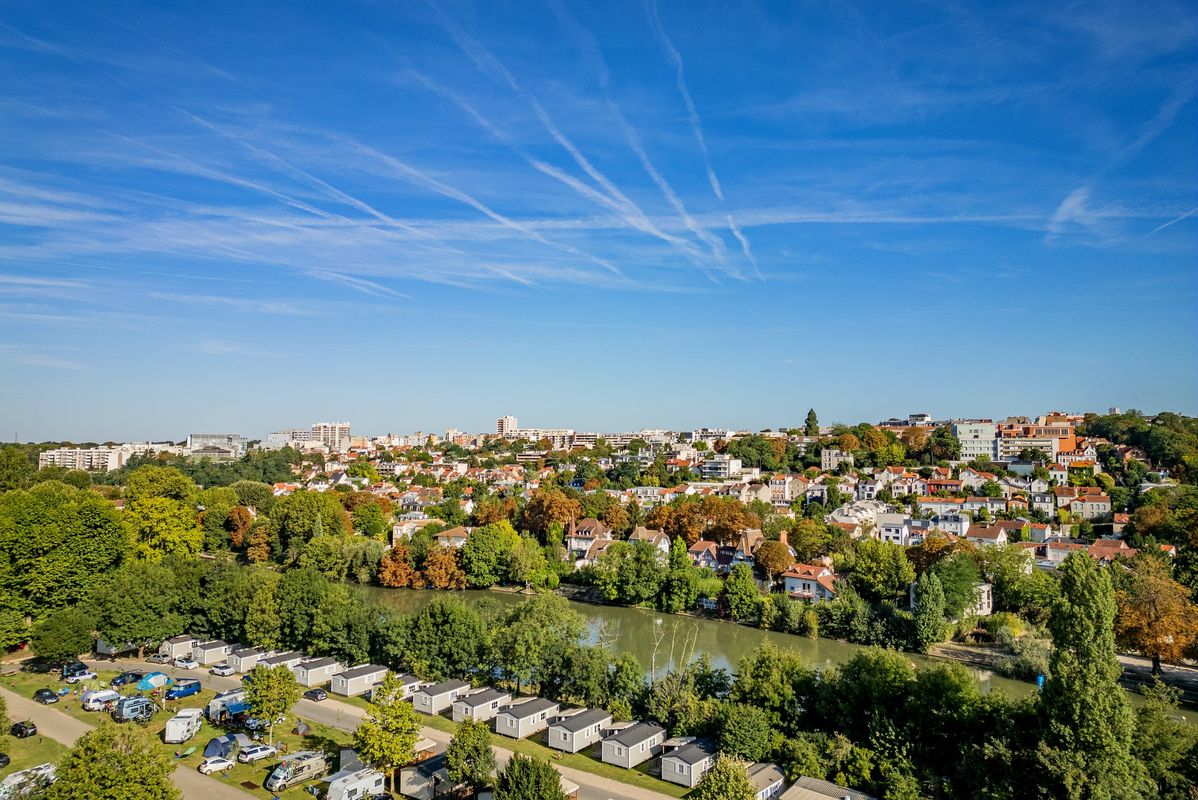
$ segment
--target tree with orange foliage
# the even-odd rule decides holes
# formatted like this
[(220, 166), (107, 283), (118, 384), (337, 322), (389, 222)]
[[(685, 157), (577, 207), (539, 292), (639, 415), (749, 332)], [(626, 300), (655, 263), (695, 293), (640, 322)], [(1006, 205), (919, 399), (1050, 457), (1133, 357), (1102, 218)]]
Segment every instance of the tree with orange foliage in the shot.
[(862, 445), (860, 440), (855, 434), (846, 432), (840, 435), (837, 439), (837, 446), (841, 451), (850, 453), (861, 449)]
[(412, 586), (416, 572), (411, 563), (409, 551), (405, 544), (397, 544), (386, 553), (380, 562), (378, 577), (379, 583), (384, 586), (392, 588), (403, 588)]
[(972, 550), (973, 546), (964, 540), (956, 539), (950, 539), (948, 535), (939, 531), (931, 531), (920, 544), (910, 547), (907, 551), (907, 555), (917, 574), (922, 574), (943, 560), (959, 552)]
[(234, 548), (241, 549), (245, 544), (247, 535), (255, 518), (245, 506), (237, 505), (229, 513), (225, 523), (230, 535), (230, 540)]
[(772, 540), (761, 543), (754, 556), (756, 565), (765, 575), (768, 582), (772, 585), (777, 576), (788, 569), (794, 560), (789, 549), (785, 543), (776, 540)]
[(466, 574), (461, 568), (458, 561), (458, 551), (454, 548), (437, 545), (429, 549), (425, 559), (424, 572), (424, 578), (433, 589), (451, 590), (465, 589), (467, 581)]
[(1116, 570), (1118, 612), (1115, 623), (1116, 635), (1121, 645), (1140, 652), (1152, 659), (1152, 671), (1155, 676), (1161, 674), (1161, 661), (1177, 663), (1198, 637), (1198, 608), (1191, 600), (1191, 590), (1172, 579), (1170, 564), (1162, 557), (1147, 555), (1135, 559), (1128, 570)]
[(566, 526), (572, 521), (576, 521), (581, 515), (581, 503), (559, 489), (552, 488), (539, 490), (531, 499), (524, 510), (524, 527), (542, 537), (554, 522)]

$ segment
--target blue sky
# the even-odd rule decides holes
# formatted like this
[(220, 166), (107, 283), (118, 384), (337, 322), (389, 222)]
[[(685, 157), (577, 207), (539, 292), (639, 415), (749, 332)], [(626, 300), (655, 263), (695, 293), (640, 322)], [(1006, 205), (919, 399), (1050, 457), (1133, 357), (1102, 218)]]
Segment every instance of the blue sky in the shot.
[(232, 430), (253, 434), (323, 419), (350, 419), (359, 432), (491, 428), (497, 415), (513, 412), (525, 424), (602, 430), (703, 424), (766, 427), (796, 423), (814, 405), (824, 420), (876, 420), (893, 414), (990, 415), (1126, 407), (1198, 412), (1198, 13), (1186, 2), (1052, 4), (564, 2), (468, 3), (398, 3), (0, 3), (0, 420), (4, 439), (183, 438), (189, 431)]

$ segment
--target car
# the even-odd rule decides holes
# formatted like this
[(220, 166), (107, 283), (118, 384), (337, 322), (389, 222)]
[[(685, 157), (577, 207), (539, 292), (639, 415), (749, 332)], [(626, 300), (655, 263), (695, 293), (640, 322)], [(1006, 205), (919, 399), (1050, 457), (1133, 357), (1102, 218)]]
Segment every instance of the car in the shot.
[(99, 677), (94, 671), (88, 670), (79, 671), (73, 672), (65, 677), (65, 681), (69, 684), (73, 684), (87, 680), (95, 680)]
[(146, 657), (145, 661), (152, 664), (171, 664), (171, 657), (162, 653), (154, 653)]
[[(269, 720), (256, 717), (246, 717), (242, 724), (248, 730), (254, 732), (264, 730), (270, 725)], [(283, 724), (286, 720), (286, 716), (279, 716), (274, 722), (274, 724)]]
[(10, 729), (10, 734), (14, 737), (20, 739), (35, 736), (38, 732), (37, 726), (31, 721), (22, 721), (12, 725)]
[(328, 693), (324, 689), (318, 688), (314, 688), (308, 690), (303, 693), (303, 698), (316, 702), (320, 702), (326, 700), (328, 697)]
[(225, 677), (233, 675), (235, 671), (228, 663), (222, 662), (211, 667), (209, 671), (212, 675)]
[(126, 671), (113, 679), (110, 685), (114, 688), (131, 684), (135, 684), (143, 678), (145, 673), (138, 671)]
[(258, 744), (244, 748), (237, 754), (237, 760), (243, 763), (252, 763), (273, 756), (277, 753), (277, 748), (267, 745)]
[(233, 761), (220, 757), (210, 757), (205, 759), (198, 765), (198, 771), (202, 774), (207, 775), (232, 769), (235, 765)]
[(0, 753), (0, 769), (7, 767), (11, 763), (11, 759), (9, 755), (5, 753)]
[(190, 670), (197, 669), (200, 665), (190, 657), (182, 657), (174, 660), (173, 665), (179, 669)]
[(61, 675), (64, 679), (69, 675), (75, 672), (87, 671), (88, 669), (87, 665), (80, 661), (76, 661), (65, 665), (64, 666), (61, 671)]
[(35, 701), (45, 705), (53, 704), (59, 702), (59, 696), (54, 690), (47, 688), (43, 688), (35, 691), (32, 697)]

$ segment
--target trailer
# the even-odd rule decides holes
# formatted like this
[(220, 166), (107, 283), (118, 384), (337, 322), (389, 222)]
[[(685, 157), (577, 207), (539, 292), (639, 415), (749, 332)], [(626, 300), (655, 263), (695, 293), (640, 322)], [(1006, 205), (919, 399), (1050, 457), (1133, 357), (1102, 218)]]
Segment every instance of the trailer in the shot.
[(270, 772), (264, 784), (266, 790), (277, 794), (298, 784), (324, 776), (329, 770), (329, 760), (322, 751), (301, 751), (283, 757)]
[(167, 721), (163, 736), (166, 743), (175, 744), (186, 742), (198, 733), (203, 723), (202, 709), (182, 709), (175, 717)]
[(318, 788), (318, 794), (326, 800), (356, 800), (386, 792), (386, 779), (382, 772), (369, 768), (362, 768), (359, 764), (358, 768), (345, 769), (326, 778)]

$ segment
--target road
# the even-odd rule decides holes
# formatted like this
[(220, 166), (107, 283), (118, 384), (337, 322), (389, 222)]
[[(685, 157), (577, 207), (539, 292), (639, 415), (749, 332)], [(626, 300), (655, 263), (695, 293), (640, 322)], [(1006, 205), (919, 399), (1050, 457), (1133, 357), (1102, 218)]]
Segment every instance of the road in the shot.
[[(675, 800), (668, 795), (634, 786), (580, 770), (554, 765), (566, 778), (580, 787), (579, 800)], [(331, 696), (326, 701), (318, 702), (302, 699), (292, 709), (298, 717), (351, 733), (365, 716), (365, 711), (358, 706), (338, 701)], [(241, 687), (240, 677), (217, 677), (202, 669), (190, 671), (179, 670), (166, 665), (158, 665), (136, 660), (123, 659), (115, 661), (85, 661), (95, 669), (133, 669), (162, 671), (176, 677), (198, 678), (207, 689), (222, 690)], [(424, 726), (421, 734), (437, 743), (439, 752), (448, 745), (451, 734)], [(495, 746), (496, 761), (501, 768), (512, 755), (512, 751)]]
[[(42, 705), (1, 687), (0, 692), (7, 702), (9, 717), (14, 720), (31, 720), (38, 726), (38, 736), (46, 736), (65, 745), (69, 746), (94, 727), (49, 706)], [(186, 798), (198, 800), (252, 800), (253, 796), (225, 782), (201, 774), (193, 769), (179, 766), (171, 778)]]

